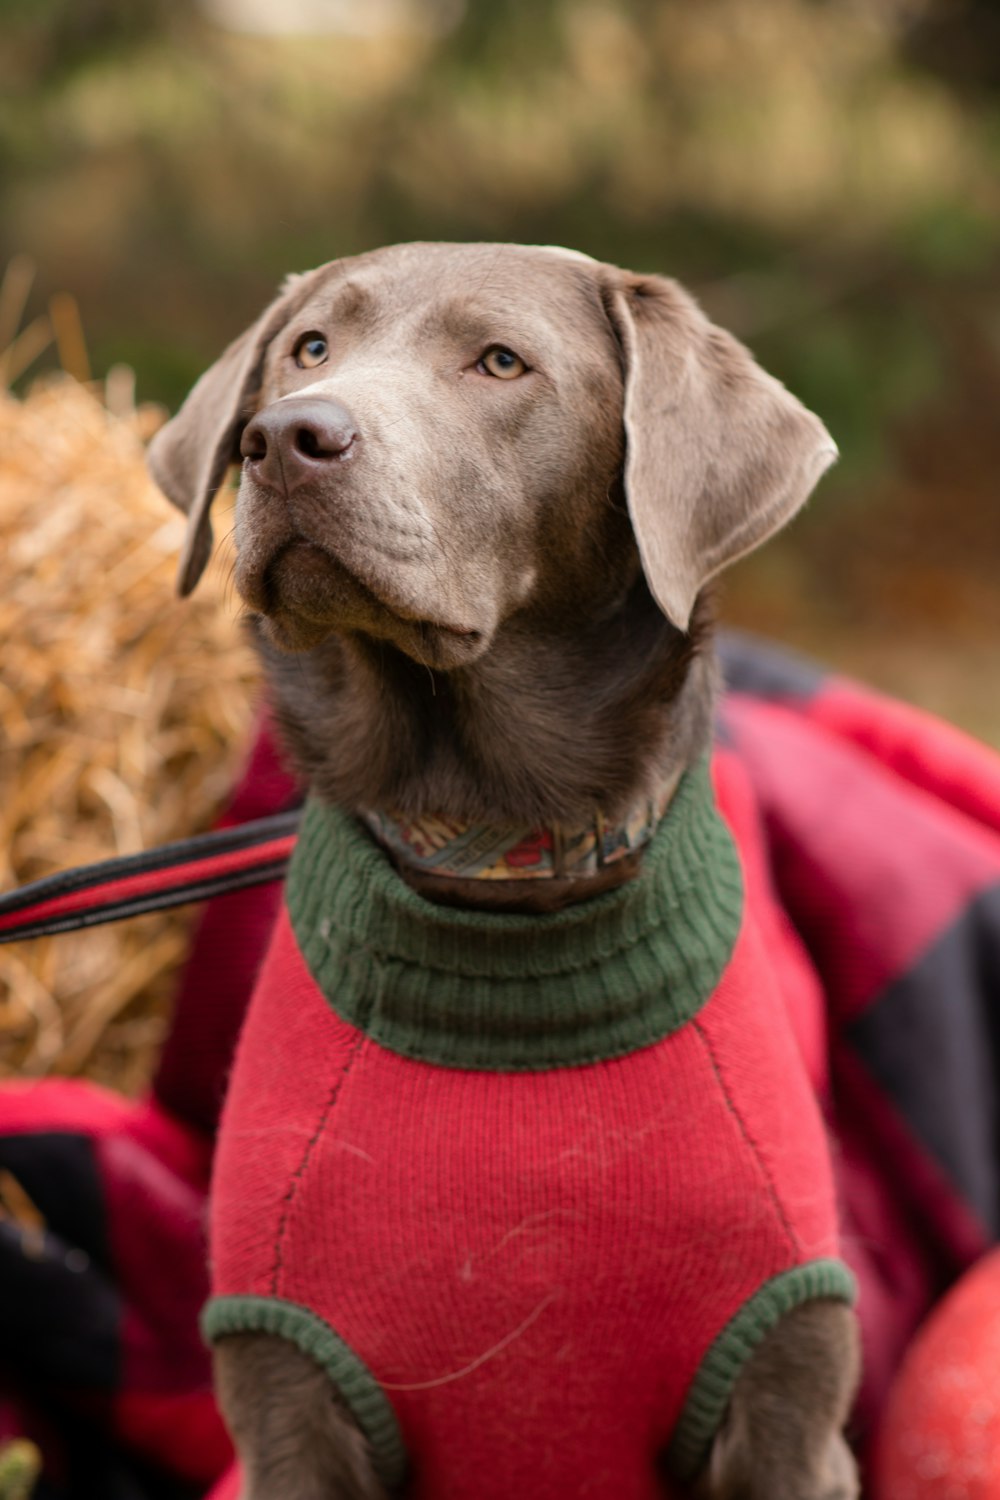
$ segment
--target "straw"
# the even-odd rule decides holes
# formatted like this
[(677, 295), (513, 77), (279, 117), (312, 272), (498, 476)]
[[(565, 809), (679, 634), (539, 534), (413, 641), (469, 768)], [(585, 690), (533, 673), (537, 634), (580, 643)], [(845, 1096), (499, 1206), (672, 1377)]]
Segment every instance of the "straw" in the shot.
[[(193, 600), (178, 601), (172, 585), (185, 524), (146, 477), (142, 444), (163, 419), (162, 411), (135, 405), (133, 374), (120, 367), (110, 372), (101, 394), (64, 374), (38, 383), (22, 400), (0, 390), (0, 884), (4, 888), (69, 866), (149, 847), (208, 827), (234, 777), (249, 736), (257, 676), (254, 660), (241, 635), (224, 559), (214, 563)], [(165, 1028), (176, 968), (185, 951), (190, 915), (169, 912), (89, 932), (0, 948), (0, 1074), (86, 1073), (131, 1093), (145, 1085)], [(88, 365), (75, 302), (53, 298), (51, 312), (61, 358), (83, 375)], [(0, 314), (23, 310), (25, 273), (9, 270), (0, 295)], [(18, 368), (30, 327), (11, 338), (0, 365)], [(219, 532), (231, 525), (220, 502)]]

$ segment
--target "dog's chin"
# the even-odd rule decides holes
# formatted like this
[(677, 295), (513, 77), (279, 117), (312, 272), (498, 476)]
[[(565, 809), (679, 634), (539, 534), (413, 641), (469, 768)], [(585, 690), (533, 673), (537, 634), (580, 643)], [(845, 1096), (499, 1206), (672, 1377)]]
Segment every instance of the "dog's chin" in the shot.
[(462, 627), (424, 618), (408, 606), (384, 599), (324, 549), (301, 539), (285, 547), (255, 578), (242, 577), (237, 569), (237, 586), (246, 603), (260, 615), (265, 636), (277, 649), (290, 654), (311, 650), (335, 635), (359, 633), (391, 643), (421, 665), (444, 671), (472, 663), (489, 648), (493, 631)]

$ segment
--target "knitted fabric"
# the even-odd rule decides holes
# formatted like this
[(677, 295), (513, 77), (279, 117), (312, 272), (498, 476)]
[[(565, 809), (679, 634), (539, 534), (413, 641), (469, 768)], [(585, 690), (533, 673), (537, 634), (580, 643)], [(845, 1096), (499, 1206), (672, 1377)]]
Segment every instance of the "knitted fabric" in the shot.
[(560, 1500), (570, 1495), (646, 1500), (660, 1493), (656, 1457), (687, 1479), (703, 1461), (738, 1373), (760, 1337), (790, 1308), (813, 1297), (851, 1298), (852, 1278), (839, 1261), (827, 1142), (812, 1088), (742, 883), (733, 843), (713, 807), (705, 769), (687, 775), (634, 883), (552, 917), (497, 916), (435, 908), (408, 890), (383, 854), (351, 820), (313, 803), (307, 807), (282, 912), (241, 1039), (219, 1142), (214, 1182), (212, 1245), (215, 1296), (204, 1321), (210, 1338), (249, 1328), (285, 1336), (319, 1361), (351, 1405), (386, 1483), (434, 1500)]

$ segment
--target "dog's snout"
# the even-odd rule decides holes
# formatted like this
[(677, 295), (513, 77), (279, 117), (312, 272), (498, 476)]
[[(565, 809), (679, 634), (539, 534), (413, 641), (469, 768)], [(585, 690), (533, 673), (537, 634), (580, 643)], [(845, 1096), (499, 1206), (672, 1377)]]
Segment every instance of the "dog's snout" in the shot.
[(329, 398), (305, 398), (298, 400), (283, 400), (265, 407), (254, 416), (243, 432), (240, 445), (241, 454), (252, 465), (255, 476), (273, 487), (290, 490), (320, 474), (324, 467), (344, 459), (358, 438), (357, 426), (351, 412), (341, 403)]

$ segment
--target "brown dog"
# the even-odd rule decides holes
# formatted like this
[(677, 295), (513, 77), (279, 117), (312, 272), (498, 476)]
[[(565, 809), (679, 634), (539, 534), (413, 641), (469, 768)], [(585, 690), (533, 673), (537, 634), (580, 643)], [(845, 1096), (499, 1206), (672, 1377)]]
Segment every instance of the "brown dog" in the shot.
[[(199, 381), (179, 414), (155, 439), (149, 459), (158, 484), (191, 517), (179, 587), (192, 590), (211, 552), (210, 504), (231, 463), (244, 457), (236, 519), (237, 587), (252, 613), (276, 715), (295, 764), (316, 795), (352, 812), (391, 810), (475, 824), (573, 825), (599, 811), (610, 820), (696, 760), (710, 742), (713, 677), (705, 583), (765, 539), (798, 511), (836, 451), (825, 429), (729, 335), (710, 324), (675, 282), (625, 272), (562, 249), (416, 244), (340, 261), (291, 279), (280, 297)], [(699, 1485), (712, 1500), (848, 1500), (857, 1493), (854, 1466), (840, 1433), (858, 1375), (854, 1315), (833, 1300), (796, 1308), (762, 1340), (738, 1379)], [(247, 1500), (346, 1500), (383, 1494), (361, 1436), (316, 1364), (280, 1339), (242, 1333), (222, 1342), (217, 1359), (219, 1394), (244, 1464)], [(637, 873), (639, 852), (584, 880), (481, 881), (400, 868), (417, 891), (438, 901), (541, 912), (586, 899)]]

